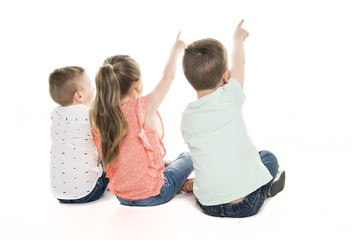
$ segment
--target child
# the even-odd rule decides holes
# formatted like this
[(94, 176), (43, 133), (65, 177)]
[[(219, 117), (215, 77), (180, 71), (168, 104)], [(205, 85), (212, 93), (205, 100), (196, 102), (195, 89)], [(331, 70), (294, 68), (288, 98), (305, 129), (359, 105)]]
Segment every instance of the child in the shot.
[(103, 65), (99, 70), (96, 77), (96, 97), (90, 113), (91, 124), (96, 145), (101, 152), (105, 169), (110, 180), (109, 188), (117, 197), (121, 204), (132, 206), (153, 206), (162, 204), (172, 199), (179, 190), (190, 191), (190, 184), (186, 184), (187, 178), (193, 170), (192, 160), (188, 153), (183, 153), (175, 160), (164, 167), (163, 158), (166, 152), (162, 140), (164, 135), (162, 121), (157, 110), (167, 93), (175, 76), (177, 58), (179, 54), (185, 47), (185, 43), (179, 39), (180, 32), (171, 52), (161, 80), (153, 91), (145, 96), (141, 96), (143, 89), (143, 84), (138, 64), (131, 57), (124, 55), (112, 56), (105, 60)]
[(268, 195), (274, 196), (284, 188), (285, 178), (285, 172), (278, 173), (280, 180), (273, 181), (278, 171), (278, 163), (276, 157), (268, 151), (257, 152), (247, 133), (242, 115), (242, 107), (245, 97), (243, 92), (244, 78), (244, 65), (245, 61), (243, 44), (248, 35), (247, 31), (242, 28), (242, 20), (235, 31), (231, 71), (228, 70), (226, 49), (220, 42), (214, 39), (205, 39), (194, 42), (187, 47), (183, 58), (183, 67), (186, 78), (198, 94), (198, 100), (189, 104), (183, 114), (181, 126), (183, 136), (190, 149), (190, 153), (193, 159), (196, 179), (194, 185), (194, 193), (201, 207), (205, 213), (213, 216), (230, 217), (246, 217), (256, 214)]
[(75, 66), (58, 68), (52, 72), (49, 77), (49, 91), (53, 100), (60, 105), (51, 114), (52, 123), (51, 130), (51, 138), (52, 142), (51, 151), (51, 184), (52, 192), (61, 203), (84, 203), (93, 201), (99, 199), (107, 187), (108, 181), (105, 177), (102, 167), (98, 161), (98, 153), (92, 137), (89, 116), (89, 107), (93, 100), (94, 92), (90, 79), (83, 68)]

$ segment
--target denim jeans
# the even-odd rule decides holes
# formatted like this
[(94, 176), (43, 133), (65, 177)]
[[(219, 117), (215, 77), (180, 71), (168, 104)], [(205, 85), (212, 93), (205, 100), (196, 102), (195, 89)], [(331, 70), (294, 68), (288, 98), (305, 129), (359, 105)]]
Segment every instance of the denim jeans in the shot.
[(159, 194), (145, 199), (134, 200), (130, 200), (126, 199), (116, 196), (120, 203), (125, 205), (132, 206), (154, 206), (158, 205), (163, 204), (171, 200), (180, 189), (194, 169), (192, 160), (190, 154), (186, 152), (179, 155), (177, 159), (173, 161), (169, 164), (165, 166), (164, 173), (164, 184), (161, 189)]
[(259, 151), (262, 163), (266, 166), (270, 173), (273, 177), (271, 181), (253, 192), (246, 196), (243, 201), (236, 204), (223, 204), (211, 206), (203, 206), (198, 202), (202, 210), (207, 214), (212, 216), (221, 217), (226, 217), (239, 218), (251, 216), (256, 214), (259, 210), (263, 204), (267, 196), (276, 175), (279, 167), (277, 159), (274, 154), (268, 151)]
[(70, 200), (58, 199), (61, 203), (84, 203), (91, 202), (97, 200), (102, 196), (106, 189), (110, 179), (106, 178), (106, 174), (107, 173), (103, 172), (102, 176), (99, 178), (94, 188), (87, 196), (83, 197), (84, 198)]

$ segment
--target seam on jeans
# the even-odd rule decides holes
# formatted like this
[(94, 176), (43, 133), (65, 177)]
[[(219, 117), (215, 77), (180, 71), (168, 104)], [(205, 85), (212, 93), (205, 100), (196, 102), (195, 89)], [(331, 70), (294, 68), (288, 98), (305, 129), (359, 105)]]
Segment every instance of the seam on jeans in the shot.
[(159, 201), (157, 201), (155, 205), (159, 205), (163, 200), (165, 197), (167, 189), (167, 187), (165, 187), (164, 190), (163, 194), (162, 192), (160, 192), (161, 198), (160, 197)]

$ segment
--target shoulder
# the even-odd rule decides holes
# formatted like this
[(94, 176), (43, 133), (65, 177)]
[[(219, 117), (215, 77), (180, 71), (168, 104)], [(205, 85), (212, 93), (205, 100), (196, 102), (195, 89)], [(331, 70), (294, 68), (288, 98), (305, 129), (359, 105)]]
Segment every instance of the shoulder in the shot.
[(144, 96), (142, 96), (138, 98), (135, 100), (136, 104), (136, 108), (140, 108), (145, 110), (147, 109), (148, 101), (148, 96), (146, 95)]
[(55, 110), (54, 108), (50, 114), (50, 116), (52, 120), (58, 118), (59, 116), (59, 110), (62, 111), (60, 110), (64, 107), (59, 106), (55, 108)]
[(74, 105), (66, 106), (64, 107), (60, 106), (56, 108), (52, 111), (50, 115), (52, 119), (59, 118), (57, 119), (61, 119), (65, 118), (67, 120), (72, 120), (80, 118), (87, 121), (88, 119), (89, 112), (89, 108), (82, 104), (78, 104)]
[(141, 125), (144, 123), (147, 111), (148, 103), (148, 96), (142, 96), (123, 105), (121, 108), (124, 114), (127, 121), (136, 121)]
[(224, 85), (224, 89), (232, 89), (241, 90), (242, 92), (242, 88), (240, 84), (236, 79), (232, 78), (230, 78), (227, 84)]
[(246, 100), (246, 96), (243, 90), (243, 89), (238, 81), (232, 78), (230, 78), (228, 83), (223, 86), (224, 93), (232, 98), (234, 98), (240, 101), (240, 102), (244, 102)]

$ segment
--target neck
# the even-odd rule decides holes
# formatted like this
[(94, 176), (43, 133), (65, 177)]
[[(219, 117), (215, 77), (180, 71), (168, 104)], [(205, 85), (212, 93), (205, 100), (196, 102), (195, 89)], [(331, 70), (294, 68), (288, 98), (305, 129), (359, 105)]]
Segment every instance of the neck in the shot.
[(216, 90), (216, 88), (212, 89), (210, 89), (197, 91), (198, 100), (199, 98), (200, 100), (200, 98), (209, 94), (210, 94)]
[(138, 97), (139, 96), (135, 93), (131, 94), (128, 94), (125, 96), (121, 98), (120, 103), (122, 105), (128, 102), (128, 101), (132, 101), (137, 99)]
[(212, 89), (209, 89), (197, 91), (196, 90), (198, 98), (199, 99), (202, 97), (212, 93), (215, 91), (216, 91), (217, 88), (224, 85), (225, 83), (226, 82), (222, 81), (218, 84), (218, 86)]

